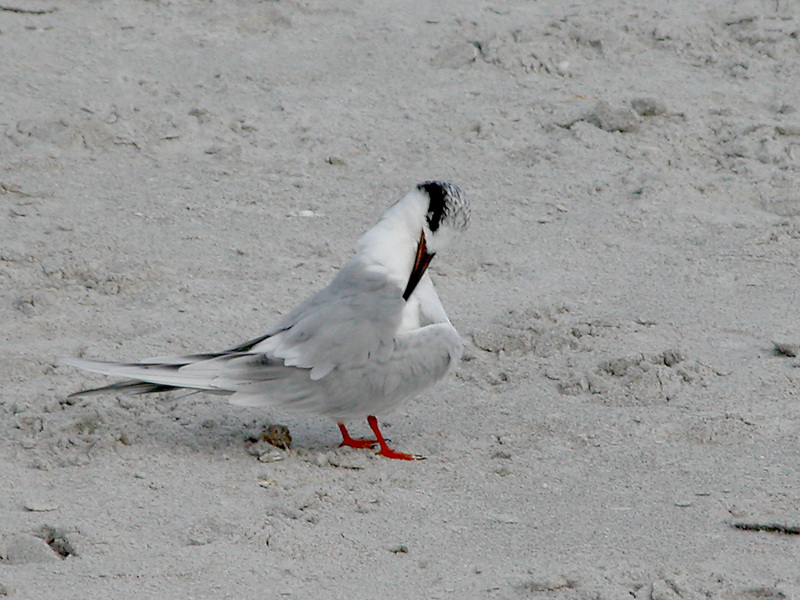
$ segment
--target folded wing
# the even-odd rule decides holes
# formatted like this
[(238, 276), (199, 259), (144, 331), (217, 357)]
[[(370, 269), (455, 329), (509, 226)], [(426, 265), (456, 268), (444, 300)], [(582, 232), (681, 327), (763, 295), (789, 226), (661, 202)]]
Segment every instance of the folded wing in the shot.
[(356, 261), (351, 261), (345, 265), (331, 284), (290, 313), (268, 334), (231, 350), (263, 353), (271, 358), (282, 359), (287, 366), (309, 369), (311, 380), (319, 380), (339, 366), (354, 367), (373, 359), (381, 361), (392, 351), (394, 338), (400, 325), (405, 304), (400, 287), (388, 279), (378, 268), (365, 266)]

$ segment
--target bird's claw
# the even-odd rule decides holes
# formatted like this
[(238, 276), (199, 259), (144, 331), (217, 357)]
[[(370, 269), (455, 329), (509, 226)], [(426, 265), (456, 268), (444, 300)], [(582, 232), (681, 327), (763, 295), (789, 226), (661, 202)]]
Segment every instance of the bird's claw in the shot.
[(385, 447), (376, 453), (377, 455), (386, 457), (387, 458), (403, 460), (425, 460), (426, 457), (419, 455), (414, 454), (410, 454), (394, 451), (387, 447)]

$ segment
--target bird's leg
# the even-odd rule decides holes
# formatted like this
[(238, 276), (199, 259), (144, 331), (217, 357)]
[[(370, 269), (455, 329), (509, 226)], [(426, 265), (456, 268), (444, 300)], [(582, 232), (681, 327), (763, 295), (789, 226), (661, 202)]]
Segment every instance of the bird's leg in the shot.
[(376, 440), (352, 438), (343, 423), (337, 423), (343, 438), (343, 440), (339, 447), (368, 448), (372, 448), (379, 442)]
[(380, 448), (377, 454), (388, 458), (406, 460), (420, 460), (425, 458), (418, 455), (413, 455), (394, 451), (389, 448), (379, 428), (377, 420), (375, 416), (368, 416), (368, 423), (375, 435)]

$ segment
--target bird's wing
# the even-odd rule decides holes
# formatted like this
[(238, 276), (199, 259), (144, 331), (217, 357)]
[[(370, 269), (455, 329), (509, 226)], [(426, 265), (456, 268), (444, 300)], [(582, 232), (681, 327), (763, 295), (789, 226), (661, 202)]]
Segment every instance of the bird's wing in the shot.
[(388, 415), (402, 402), (424, 391), (441, 379), (459, 360), (462, 350), (461, 338), (449, 323), (438, 323), (401, 333), (393, 340), (393, 349), (384, 362), (368, 361), (363, 364), (335, 370), (320, 380), (312, 381), (309, 369), (287, 368), (291, 375), (278, 380), (262, 381), (252, 380), (247, 390), (243, 388), (229, 399), (232, 404), (255, 406), (280, 405), (329, 416), (341, 422), (370, 415)]
[(223, 352), (159, 358), (135, 363), (122, 363), (69, 359), (66, 363), (94, 372), (126, 378), (123, 382), (92, 391), (119, 390), (144, 393), (175, 388), (188, 388), (233, 395), (231, 402), (248, 405), (265, 392), (272, 396), (273, 403), (318, 403), (324, 388), (313, 384), (339, 366), (359, 367), (372, 358), (380, 362), (391, 356), (405, 303), (400, 286), (390, 281), (379, 267), (350, 262), (345, 265), (331, 284), (291, 312), (266, 335)]
[(331, 284), (286, 316), (272, 332), (248, 348), (250, 352), (263, 353), (272, 358), (282, 359), (285, 365), (310, 369), (311, 380), (319, 380), (338, 366), (357, 366), (372, 358), (380, 360), (382, 355), (391, 352), (405, 303), (400, 287), (385, 276), (379, 267), (352, 261), (345, 265)]

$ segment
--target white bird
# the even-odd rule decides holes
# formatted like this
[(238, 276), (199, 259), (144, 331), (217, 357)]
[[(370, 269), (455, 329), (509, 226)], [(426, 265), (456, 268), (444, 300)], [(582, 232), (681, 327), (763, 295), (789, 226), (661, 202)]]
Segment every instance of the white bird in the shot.
[[(433, 181), (420, 184), (389, 209), (378, 222), (359, 239), (355, 255), (343, 266), (330, 284), (285, 316), (267, 334), (225, 351), (124, 363), (71, 359), (66, 363), (90, 371), (128, 379), (104, 387), (77, 392), (71, 396), (110, 391), (149, 393), (183, 388), (227, 395), (232, 404), (254, 407), (285, 407), (328, 416), (338, 424), (343, 440), (341, 445), (362, 448), (379, 445), (378, 455), (407, 460), (422, 458), (390, 449), (379, 428), (377, 417), (392, 413), (399, 405), (434, 385), (459, 361), (463, 348), (461, 338), (447, 316), (427, 270), (432, 258), (468, 227), (470, 215), (468, 199), (456, 185)], [(376, 439), (352, 439), (343, 422), (366, 417)]]

